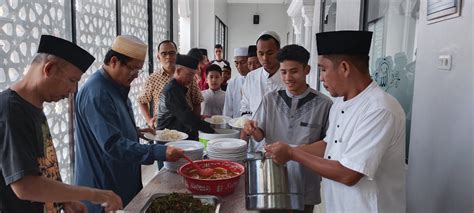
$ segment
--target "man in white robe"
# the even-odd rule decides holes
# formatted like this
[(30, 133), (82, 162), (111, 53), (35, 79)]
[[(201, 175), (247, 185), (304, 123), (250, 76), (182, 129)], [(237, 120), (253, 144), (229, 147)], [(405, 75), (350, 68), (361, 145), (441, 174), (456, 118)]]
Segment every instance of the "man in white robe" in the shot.
[(223, 115), (233, 118), (241, 117), (240, 108), (241, 104), (240, 104), (242, 97), (241, 92), (241, 88), (243, 84), (246, 77), (250, 70), (248, 69), (247, 62), (247, 55), (248, 51), (246, 47), (240, 47), (234, 49), (234, 59), (235, 65), (240, 75), (236, 76), (235, 78), (231, 79), (228, 85), (225, 97), (224, 109), (223, 110)]
[(282, 163), (292, 160), (298, 162), (323, 177), (323, 195), (325, 199), (326, 212), (406, 212), (405, 185), (405, 113), (397, 100), (382, 89), (371, 78), (368, 67), (370, 45), (373, 32), (361, 31), (337, 31), (331, 32), (318, 33), (316, 37), (319, 58), (318, 63), (321, 74), (320, 78), (327, 91), (336, 98), (329, 114), (329, 127), (324, 139), (309, 145), (290, 147), (286, 144), (278, 142), (267, 146), (266, 149), (276, 163)]

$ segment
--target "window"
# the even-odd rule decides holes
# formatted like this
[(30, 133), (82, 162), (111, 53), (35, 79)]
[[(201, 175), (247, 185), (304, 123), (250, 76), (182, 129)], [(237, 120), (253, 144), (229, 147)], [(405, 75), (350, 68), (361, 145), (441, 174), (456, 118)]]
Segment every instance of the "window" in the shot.
[(228, 29), (226, 25), (216, 16), (215, 19), (215, 44), (221, 44), (223, 47), (223, 58), (226, 59), (227, 57), (227, 34)]
[(366, 18), (365, 29), (373, 32), (372, 44), (371, 46), (369, 66), (372, 78), (377, 82), (379, 86), (392, 95), (401, 103), (406, 115), (406, 122), (407, 160), (410, 134), (414, 79), (416, 60), (416, 36), (417, 38), (416, 25), (418, 25), (420, 0), (396, 0), (392, 1), (378, 0), (368, 0), (366, 7)]

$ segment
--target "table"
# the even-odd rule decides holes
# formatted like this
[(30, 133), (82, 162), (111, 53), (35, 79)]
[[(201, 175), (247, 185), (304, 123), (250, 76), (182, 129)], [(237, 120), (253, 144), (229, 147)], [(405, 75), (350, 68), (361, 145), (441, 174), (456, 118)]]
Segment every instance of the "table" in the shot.
[[(169, 193), (173, 192), (186, 193), (191, 193), (186, 188), (184, 182), (183, 177), (177, 174), (166, 169), (161, 169), (158, 173), (133, 199), (125, 208), (124, 211), (129, 212), (139, 212), (145, 205), (149, 198), (153, 195), (157, 193)], [(239, 182), (235, 191), (231, 194), (223, 197), (219, 197), (220, 205), (220, 212), (227, 213), (257, 212), (259, 211), (249, 211), (245, 209), (245, 176), (241, 176)]]

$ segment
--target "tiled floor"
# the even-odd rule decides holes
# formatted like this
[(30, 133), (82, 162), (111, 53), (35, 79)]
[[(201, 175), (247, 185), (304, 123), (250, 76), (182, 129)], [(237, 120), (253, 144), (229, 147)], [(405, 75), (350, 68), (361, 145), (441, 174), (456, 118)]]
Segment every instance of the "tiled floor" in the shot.
[[(155, 175), (156, 175), (158, 171), (157, 167), (157, 163), (155, 162), (154, 164), (150, 165), (142, 165), (142, 181), (144, 187)], [(315, 207), (313, 212), (316, 213), (324, 213), (324, 197), (321, 199), (323, 200), (322, 203), (316, 206)]]

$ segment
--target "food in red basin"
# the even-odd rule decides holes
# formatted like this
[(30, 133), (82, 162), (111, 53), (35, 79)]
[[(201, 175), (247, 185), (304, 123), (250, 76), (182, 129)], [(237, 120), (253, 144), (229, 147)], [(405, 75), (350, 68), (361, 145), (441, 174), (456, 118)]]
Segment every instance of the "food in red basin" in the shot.
[(203, 178), (196, 174), (196, 169), (189, 163), (182, 166), (178, 169), (178, 174), (183, 176), (186, 187), (193, 193), (197, 194), (201, 194), (218, 195), (219, 196), (231, 194), (235, 189), (238, 184), (240, 177), (245, 172), (245, 168), (241, 164), (229, 161), (221, 160), (199, 160), (193, 162), (202, 168), (214, 168), (215, 173), (210, 177)]

